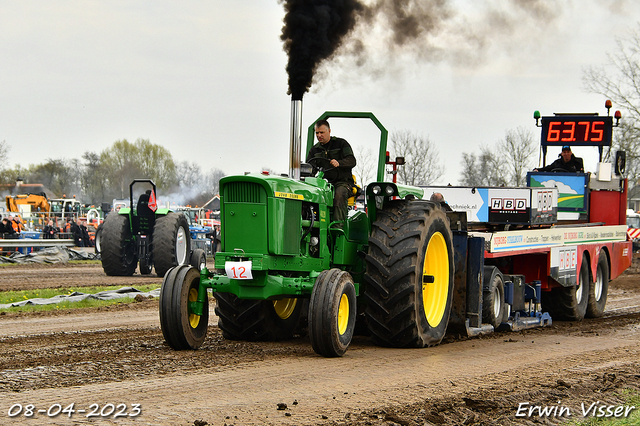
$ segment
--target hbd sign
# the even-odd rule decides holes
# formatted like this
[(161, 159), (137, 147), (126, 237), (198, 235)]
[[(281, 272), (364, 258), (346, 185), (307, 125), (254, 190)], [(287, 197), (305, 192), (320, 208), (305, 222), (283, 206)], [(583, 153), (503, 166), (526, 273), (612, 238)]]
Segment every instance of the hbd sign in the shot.
[(491, 198), (491, 210), (493, 211), (512, 210), (525, 211), (527, 206), (527, 199), (502, 198)]

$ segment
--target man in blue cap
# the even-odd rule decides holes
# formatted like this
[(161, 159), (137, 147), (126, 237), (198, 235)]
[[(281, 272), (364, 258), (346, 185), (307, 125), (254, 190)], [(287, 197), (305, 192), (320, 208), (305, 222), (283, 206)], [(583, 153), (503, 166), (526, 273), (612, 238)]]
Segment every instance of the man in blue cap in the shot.
[(557, 160), (545, 167), (534, 169), (534, 171), (549, 172), (562, 172), (575, 173), (577, 172), (584, 173), (583, 159), (579, 157), (575, 157), (572, 152), (570, 146), (562, 146), (562, 151)]

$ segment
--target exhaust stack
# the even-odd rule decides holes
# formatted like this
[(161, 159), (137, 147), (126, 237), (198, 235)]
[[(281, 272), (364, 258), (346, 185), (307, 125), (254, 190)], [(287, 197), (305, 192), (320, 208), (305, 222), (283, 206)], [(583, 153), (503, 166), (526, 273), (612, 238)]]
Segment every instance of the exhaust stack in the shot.
[(291, 106), (291, 118), (290, 141), (290, 162), (289, 177), (299, 181), (300, 178), (301, 150), (302, 144), (301, 140), (302, 134), (302, 100), (296, 100), (292, 99)]

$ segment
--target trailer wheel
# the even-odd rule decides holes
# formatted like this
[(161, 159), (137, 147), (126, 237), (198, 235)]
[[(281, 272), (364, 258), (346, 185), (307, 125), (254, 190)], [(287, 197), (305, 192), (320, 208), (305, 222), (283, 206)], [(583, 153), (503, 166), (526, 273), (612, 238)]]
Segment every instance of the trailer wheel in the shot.
[(501, 324), (504, 312), (504, 302), (505, 298), (504, 289), (504, 281), (502, 273), (496, 267), (490, 266), (485, 266), (484, 270), (483, 289), (483, 299), (482, 322), (490, 324), (496, 329)]
[(300, 320), (303, 305), (302, 300), (295, 298), (288, 298), (277, 300), (256, 300), (240, 299), (233, 294), (215, 292), (214, 296), (217, 302), (215, 313), (219, 316), (218, 326), (221, 330), (225, 339), (234, 340), (257, 341), (274, 341), (290, 339), (296, 331)]
[(189, 226), (185, 216), (174, 212), (170, 212), (166, 215), (157, 217), (154, 227), (153, 234), (153, 245), (152, 252), (155, 265), (155, 269), (158, 276), (163, 277), (169, 268), (188, 263), (191, 246), (191, 240), (189, 230)]
[(206, 267), (206, 256), (204, 250), (200, 249), (195, 249), (191, 254), (189, 264), (195, 268), (200, 271), (201, 270), (205, 267)]
[(564, 287), (556, 288), (549, 292), (543, 292), (542, 297), (542, 308), (550, 314), (553, 319), (572, 321), (581, 321), (585, 316), (589, 299), (590, 283), (589, 263), (585, 255), (580, 269), (579, 281), (577, 286)]
[(603, 315), (607, 299), (609, 278), (609, 268), (607, 256), (604, 250), (601, 250), (599, 255), (596, 273), (596, 277), (593, 283), (591, 283), (589, 294), (589, 298), (586, 316), (594, 318), (599, 317)]
[(377, 212), (378, 219), (373, 223), (366, 260), (365, 288), (364, 293), (367, 305), (365, 312), (370, 333), (375, 343), (386, 346), (399, 347), (424, 347), (438, 344), (444, 336), (449, 318), (453, 295), (453, 256), (452, 235), (447, 217), (437, 204), (424, 200), (406, 201), (394, 201), (383, 210)]
[(338, 357), (344, 355), (353, 337), (356, 320), (356, 297), (355, 288), (352, 277), (348, 272), (336, 268), (323, 272), (318, 276), (314, 285), (309, 305), (309, 334), (313, 349), (317, 354), (327, 357)]
[(179, 350), (200, 348), (205, 339), (208, 325), (209, 313), (208, 299), (204, 304), (202, 315), (197, 315), (191, 311), (190, 302), (197, 302), (200, 277), (199, 271), (187, 265), (181, 265), (169, 270), (163, 280), (159, 299), (161, 328), (166, 342), (174, 349)]
[(130, 229), (129, 218), (127, 215), (112, 214), (107, 216), (102, 230), (101, 247), (101, 261), (103, 269), (106, 275), (111, 276), (132, 276), (137, 266), (137, 257), (135, 243)]

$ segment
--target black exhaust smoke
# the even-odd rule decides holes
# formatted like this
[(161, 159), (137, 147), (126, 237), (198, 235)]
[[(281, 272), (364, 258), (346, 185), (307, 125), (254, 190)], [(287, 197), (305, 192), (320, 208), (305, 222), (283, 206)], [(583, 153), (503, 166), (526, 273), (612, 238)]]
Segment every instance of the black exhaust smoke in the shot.
[(355, 27), (357, 13), (365, 8), (358, 0), (288, 0), (283, 2), (286, 13), (281, 38), (284, 43), (284, 49), (288, 55), (287, 71), (289, 88), (288, 93), (292, 96), (292, 100), (302, 100), (304, 93), (308, 91), (311, 85), (314, 74), (321, 61), (332, 57), (341, 44), (344, 37)]
[(291, 108), (290, 157), (289, 177), (299, 180), (300, 176), (302, 125), (302, 100), (304, 93), (308, 91), (312, 83), (314, 74), (321, 61), (330, 58), (341, 44), (343, 38), (355, 25), (357, 11), (362, 10), (362, 6), (357, 0), (288, 0), (283, 2), (286, 13), (281, 38), (289, 58), (287, 68), (289, 88), (288, 93), (292, 98)]

